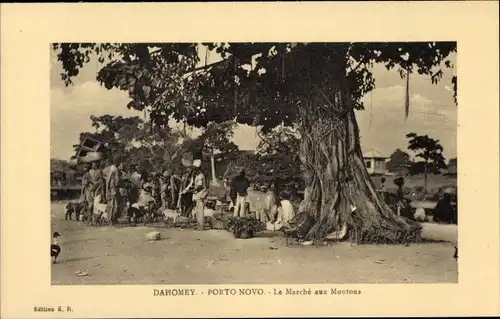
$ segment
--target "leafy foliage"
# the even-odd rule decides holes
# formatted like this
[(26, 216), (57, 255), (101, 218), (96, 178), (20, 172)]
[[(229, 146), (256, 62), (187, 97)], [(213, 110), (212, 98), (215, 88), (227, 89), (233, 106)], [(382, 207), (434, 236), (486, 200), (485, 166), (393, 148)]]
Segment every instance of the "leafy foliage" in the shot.
[(411, 164), (410, 155), (400, 149), (396, 149), (391, 155), (389, 160), (387, 164), (388, 171), (392, 171), (403, 168), (408, 168)]
[(185, 138), (182, 146), (183, 152), (192, 152), (196, 157), (200, 157), (203, 159), (202, 164), (202, 168), (207, 172), (211, 171), (212, 167), (210, 167), (211, 161), (211, 157), (213, 157), (215, 161), (213, 169), (217, 177), (217, 167), (231, 161), (238, 153), (239, 149), (237, 145), (231, 140), (233, 136), (233, 130), (236, 124), (236, 123), (229, 121), (221, 123), (210, 122), (203, 130), (202, 134), (196, 138)]
[(409, 168), (408, 172), (410, 175), (414, 175), (431, 174), (437, 175), (440, 174), (440, 170), (434, 166), (427, 164), (423, 161), (412, 162)]
[[(104, 143), (109, 152), (108, 156), (114, 158), (120, 159), (126, 166), (139, 165), (145, 170), (162, 170), (174, 166), (177, 162), (179, 151), (179, 134), (168, 127), (158, 127), (151, 128), (138, 117), (126, 117), (106, 115), (98, 117), (91, 116), (92, 126), (96, 128), (96, 133), (84, 132), (80, 134), (79, 142), (81, 143), (85, 138), (90, 137), (98, 140)], [(79, 144), (74, 145), (75, 151), (78, 149)]]
[(226, 121), (228, 122), (218, 123), (214, 122), (208, 123), (204, 129), (202, 134), (198, 138), (199, 141), (202, 141), (203, 149), (204, 152), (210, 155), (223, 154), (223, 158), (231, 153), (238, 151), (238, 146), (232, 142), (233, 132), (236, 123), (230, 121)]
[(261, 137), (261, 141), (257, 148), (257, 152), (261, 155), (259, 160), (260, 166), (259, 182), (267, 184), (275, 180), (282, 185), (291, 184), (302, 184), (302, 175), (299, 152), (300, 152), (300, 136), (295, 129), (288, 127), (278, 127)]
[(56, 159), (50, 159), (50, 167), (51, 183), (61, 182), (63, 184), (78, 184), (79, 181), (77, 179), (82, 173), (75, 168), (74, 168), (70, 162), (64, 160)]
[[(128, 106), (137, 110), (149, 109), (153, 123), (161, 125), (171, 116), (197, 126), (203, 126), (211, 122), (224, 122), (234, 119), (241, 124), (260, 125), (265, 133), (280, 124), (291, 125), (300, 121), (296, 108), (309, 96), (320, 94), (332, 99), (335, 92), (330, 92), (328, 83), (335, 81), (332, 65), (341, 65), (345, 70), (354, 109), (363, 109), (361, 98), (375, 87), (375, 81), (368, 67), (374, 63), (383, 63), (387, 69), (397, 68), (403, 77), (406, 70), (430, 76), (433, 83), (437, 83), (443, 76), (442, 68), (454, 67), (449, 59), (450, 54), (456, 51), (456, 42), (393, 42), (388, 43), (180, 43), (129, 43), (123, 44), (97, 43), (65, 43), (53, 45), (64, 71), (61, 77), (67, 85), (71, 84), (71, 79), (78, 74), (80, 69), (95, 53), (101, 62), (110, 61), (98, 72), (97, 79), (108, 89), (117, 88), (128, 92), (133, 101)], [(200, 61), (198, 50), (201, 46), (218, 53), (224, 58), (218, 62), (196, 67)], [(456, 76), (452, 80), (456, 95)]]
[(238, 168), (244, 168), (246, 177), (253, 183), (258, 181), (261, 173), (260, 156), (252, 151), (245, 151), (241, 150), (229, 157), (225, 163), (225, 167), (222, 173), (222, 176), (230, 181), (235, 177), (238, 172)]
[(426, 135), (420, 136), (414, 133), (409, 133), (406, 137), (410, 139), (408, 149), (417, 152), (415, 156), (424, 160), (424, 167), (426, 172), (430, 172), (435, 171), (441, 168), (446, 168), (445, 159), (443, 155), (443, 148), (438, 140), (433, 139)]

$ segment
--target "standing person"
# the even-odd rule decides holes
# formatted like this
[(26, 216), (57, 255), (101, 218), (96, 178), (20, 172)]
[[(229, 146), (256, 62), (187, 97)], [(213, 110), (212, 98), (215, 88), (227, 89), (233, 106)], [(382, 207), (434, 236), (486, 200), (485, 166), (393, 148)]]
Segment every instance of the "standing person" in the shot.
[(399, 177), (394, 180), (394, 182), (398, 188), (397, 187), (396, 194), (396, 199), (397, 215), (401, 217), (401, 212), (405, 207), (405, 200), (403, 186), (404, 188), (404, 179), (403, 177)]
[(90, 168), (88, 165), (85, 165), (84, 168), (84, 172), (82, 176), (81, 185), (81, 196), (82, 200), (86, 201), (86, 190), (90, 183), (90, 178), (89, 174)]
[(204, 230), (204, 202), (208, 194), (208, 189), (205, 175), (201, 168), (201, 160), (193, 160), (193, 172), (192, 176), (193, 192), (193, 200), (196, 204), (195, 209), (195, 214), (198, 226), (198, 230)]
[(151, 182), (153, 187), (153, 194), (152, 194), (154, 198), (156, 203), (157, 203), (157, 207), (162, 205), (161, 189), (161, 185), (162, 181), (161, 182), (162, 174), (156, 171), (152, 173), (152, 178)]
[(100, 196), (102, 202), (106, 201), (105, 195), (106, 197), (105, 188), (105, 182), (102, 170), (99, 166), (98, 162), (93, 162), (91, 170), (89, 171), (90, 183), (90, 188), (89, 199), (90, 213), (93, 214), (94, 206), (94, 201), (97, 196)]
[(147, 183), (152, 184), (152, 180), (150, 174), (145, 170), (144, 169), (141, 173), (140, 188), (143, 188), (143, 185)]
[(161, 206), (164, 208), (168, 208), (168, 193), (170, 178), (171, 174), (169, 170), (165, 170), (159, 177), (160, 188), (160, 192)]
[(244, 169), (240, 169), (238, 175), (233, 179), (232, 183), (232, 187), (236, 193), (236, 204), (234, 210), (234, 217), (243, 217), (246, 212), (246, 206), (245, 204), (247, 199), (248, 191), (250, 184), (247, 178), (246, 178)]
[(119, 186), (118, 184), (119, 194), (118, 209), (121, 214), (127, 215), (126, 213), (128, 210), (129, 205), (128, 200), (130, 184), (129, 179), (128, 173), (125, 170), (123, 163), (121, 163), (118, 168), (119, 178)]
[(131, 180), (139, 189), (141, 186), (142, 175), (140, 172), (140, 168), (138, 165), (134, 165), (132, 174), (131, 175)]
[(131, 183), (128, 196), (128, 200), (130, 204), (131, 205), (137, 202), (139, 197), (139, 191), (141, 187), (141, 182), (142, 176), (139, 172), (140, 169), (138, 165), (134, 165), (133, 170), (130, 176), (130, 179)]
[(381, 184), (377, 190), (380, 194), (381, 195), (383, 200), (385, 201), (385, 197), (386, 195), (387, 189), (385, 184), (386, 180), (383, 176), (381, 179)]
[(182, 176), (179, 175), (174, 172), (173, 172), (169, 179), (169, 183), (170, 197), (171, 205), (173, 209), (178, 209), (177, 204), (179, 200), (180, 195), (179, 193), (183, 186), (183, 181)]
[(264, 200), (264, 205), (263, 216), (260, 216), (259, 220), (266, 223), (269, 222), (274, 222), (277, 217), (279, 207), (281, 207), (281, 202), (279, 197), (275, 190), (274, 183), (272, 183), (267, 191), (266, 196)]
[(81, 197), (83, 202), (85, 206), (85, 217), (89, 219), (92, 213), (92, 206), (93, 202), (91, 185), (90, 176), (90, 166), (86, 165), (85, 165), (84, 169), (84, 173), (82, 177), (81, 184)]
[(181, 175), (181, 179), (179, 195), (177, 201), (177, 206), (179, 206), (182, 215), (189, 218), (192, 208), (193, 202), (193, 198), (192, 187), (194, 182), (192, 176), (193, 172), (193, 168), (189, 168)]
[(113, 161), (109, 168), (109, 171), (106, 182), (106, 191), (109, 216), (109, 224), (111, 225), (116, 222), (119, 216), (119, 200), (120, 194), (119, 190), (120, 182), (120, 174), (117, 166), (120, 164), (116, 161)]

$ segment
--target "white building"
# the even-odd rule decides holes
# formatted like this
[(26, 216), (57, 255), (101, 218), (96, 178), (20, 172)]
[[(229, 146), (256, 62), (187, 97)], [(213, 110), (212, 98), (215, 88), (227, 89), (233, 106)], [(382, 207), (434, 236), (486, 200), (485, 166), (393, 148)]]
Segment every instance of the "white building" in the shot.
[(375, 150), (369, 150), (363, 154), (365, 165), (369, 174), (374, 175), (378, 175), (378, 174), (382, 175), (385, 174), (386, 170), (386, 163), (388, 159), (388, 158), (382, 155), (382, 154)]

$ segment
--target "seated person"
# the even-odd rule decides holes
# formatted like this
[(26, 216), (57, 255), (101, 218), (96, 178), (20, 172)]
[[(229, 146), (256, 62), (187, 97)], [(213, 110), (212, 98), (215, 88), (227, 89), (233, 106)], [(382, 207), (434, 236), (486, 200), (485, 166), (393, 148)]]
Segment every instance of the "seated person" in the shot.
[(204, 211), (204, 216), (207, 217), (214, 217), (215, 213), (216, 204), (216, 200), (207, 200), (205, 207), (206, 205), (206, 207)]
[(452, 204), (452, 194), (444, 193), (442, 197), (437, 204), (434, 210), (434, 221), (440, 223), (447, 223), (456, 224), (457, 220), (456, 216), (457, 216), (455, 209)]
[(295, 217), (295, 213), (294, 208), (292, 204), (288, 198), (287, 194), (283, 194), (282, 199), (278, 208), (277, 209), (277, 215), (275, 221), (271, 221), (266, 224), (266, 229), (275, 231), (283, 228), (288, 229), (292, 228), (289, 222)]

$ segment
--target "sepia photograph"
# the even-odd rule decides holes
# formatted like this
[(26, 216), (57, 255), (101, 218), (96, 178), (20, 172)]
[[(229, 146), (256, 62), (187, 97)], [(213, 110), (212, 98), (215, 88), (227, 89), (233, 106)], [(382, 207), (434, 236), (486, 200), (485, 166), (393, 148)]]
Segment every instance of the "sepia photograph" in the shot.
[(426, 42), (320, 42), (96, 43), (66, 42), (50, 44), (50, 200), (51, 276), (51, 285), (130, 285), (287, 284), (458, 283), (458, 239), (457, 128), (457, 42), (430, 41)]
[(352, 1), (348, 2), (149, 3), (1, 4), (1, 189), (1, 318), (326, 317), (499, 315), (499, 191), (498, 2), (488, 1)]

